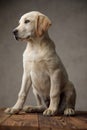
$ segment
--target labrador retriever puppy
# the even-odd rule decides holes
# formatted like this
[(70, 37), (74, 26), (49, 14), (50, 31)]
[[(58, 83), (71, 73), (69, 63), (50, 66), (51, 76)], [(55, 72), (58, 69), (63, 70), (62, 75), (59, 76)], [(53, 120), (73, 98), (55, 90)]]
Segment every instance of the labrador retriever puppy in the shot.
[[(51, 116), (55, 115), (60, 112), (64, 113), (64, 115), (74, 115), (75, 113), (75, 106), (76, 94), (75, 89), (73, 83), (69, 80), (68, 75), (63, 64), (60, 59), (56, 52), (54, 43), (50, 38), (48, 34), (48, 30), (51, 25), (51, 21), (48, 17), (41, 13), (36, 11), (32, 11), (23, 15), (20, 20), (19, 23), (18, 27), (15, 28), (13, 32), (14, 35), (17, 40), (26, 41), (27, 45), (25, 50), (23, 54), (23, 66), (24, 70), (22, 79), (22, 83), (20, 91), (18, 95), (18, 99), (15, 105), (11, 108), (8, 108), (4, 111), (9, 114), (14, 114), (18, 113), (22, 110), (26, 112), (43, 112), (43, 115), (47, 116)], [(27, 106), (23, 107), (24, 104), (29, 90), (31, 86), (32, 86), (35, 97), (37, 102), (37, 106)]]

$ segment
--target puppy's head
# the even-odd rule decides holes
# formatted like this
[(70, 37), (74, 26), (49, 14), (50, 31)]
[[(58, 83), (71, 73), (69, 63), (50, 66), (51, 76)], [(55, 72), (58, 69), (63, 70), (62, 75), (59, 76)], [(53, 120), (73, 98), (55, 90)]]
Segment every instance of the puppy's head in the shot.
[(17, 26), (13, 31), (13, 33), (16, 39), (19, 40), (29, 40), (31, 38), (35, 37), (39, 37), (43, 36), (46, 31), (47, 31), (51, 24), (51, 22), (48, 17), (39, 12), (35, 11), (29, 13), (27, 13), (22, 16), (19, 22), (18, 28)]

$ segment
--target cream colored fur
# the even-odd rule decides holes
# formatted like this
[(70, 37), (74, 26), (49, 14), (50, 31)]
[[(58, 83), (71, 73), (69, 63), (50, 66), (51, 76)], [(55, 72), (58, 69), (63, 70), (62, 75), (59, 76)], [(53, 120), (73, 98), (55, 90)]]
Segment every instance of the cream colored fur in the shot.
[[(25, 41), (27, 42), (27, 46), (23, 54), (23, 66), (24, 70), (22, 79), (22, 83), (21, 87), (16, 104), (11, 108), (7, 108), (5, 111), (6, 113), (11, 114), (19, 113), (20, 110), (24, 110), (26, 112), (43, 112), (43, 115), (50, 116), (57, 114), (58, 112), (62, 112), (66, 115), (73, 115), (75, 112), (75, 105), (76, 95), (75, 90), (73, 85), (69, 80), (67, 73), (59, 57), (56, 52), (54, 43), (53, 42), (50, 38), (48, 34), (48, 29), (51, 25), (51, 22), (49, 18), (41, 13), (36, 11), (33, 11), (22, 16), (19, 22), (19, 25), (15, 30), (19, 31), (15, 35), (16, 39), (19, 40)], [(23, 107), (24, 104), (29, 90), (31, 86), (33, 87), (33, 91), (37, 102), (37, 106), (27, 106)]]

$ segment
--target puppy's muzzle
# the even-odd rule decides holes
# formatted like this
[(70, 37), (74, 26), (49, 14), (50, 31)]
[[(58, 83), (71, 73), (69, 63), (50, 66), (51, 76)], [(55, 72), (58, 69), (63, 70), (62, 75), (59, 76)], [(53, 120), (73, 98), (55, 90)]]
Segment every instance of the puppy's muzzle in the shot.
[(14, 32), (13, 33), (17, 41), (19, 39), (18, 34), (18, 30), (16, 29), (12, 31)]

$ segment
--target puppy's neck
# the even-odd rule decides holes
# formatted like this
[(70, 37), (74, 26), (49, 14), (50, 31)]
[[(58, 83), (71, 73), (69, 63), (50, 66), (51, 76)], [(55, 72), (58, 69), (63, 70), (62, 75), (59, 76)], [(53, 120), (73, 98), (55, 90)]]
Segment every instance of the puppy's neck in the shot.
[(41, 41), (44, 41), (46, 39), (50, 39), (48, 33), (49, 32), (45, 32), (43, 36), (39, 37), (35, 36), (32, 37), (28, 40), (27, 45), (32, 47), (41, 45), (43, 42)]
[(24, 52), (23, 57), (24, 55), (24, 60), (27, 61), (40, 61), (44, 59), (47, 60), (44, 58), (49, 57), (53, 54), (52, 53), (56, 52), (55, 51), (55, 46), (53, 42), (49, 37), (48, 33), (46, 33), (41, 37), (35, 37), (29, 40), (27, 44), (27, 46)]

